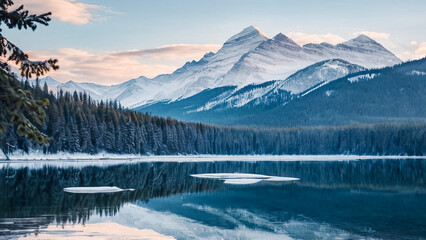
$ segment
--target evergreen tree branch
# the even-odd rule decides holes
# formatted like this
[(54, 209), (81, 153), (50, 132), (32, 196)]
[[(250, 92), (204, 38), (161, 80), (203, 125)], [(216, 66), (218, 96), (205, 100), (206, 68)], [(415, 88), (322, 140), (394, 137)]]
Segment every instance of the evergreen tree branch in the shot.
[[(8, 61), (14, 62), (20, 65), (21, 76), (28, 78), (30, 78), (34, 76), (38, 77), (43, 75), (47, 73), (51, 69), (56, 70), (60, 67), (57, 65), (58, 59), (51, 59), (43, 61), (30, 61), (28, 55), (23, 52), (23, 51), (0, 34), (0, 56)], [(0, 67), (6, 70), (10, 71), (10, 67), (6, 62), (0, 63)]]
[(51, 141), (46, 135), (42, 133), (29, 121), (28, 116), (39, 125), (43, 125), (46, 114), (44, 108), (50, 104), (48, 99), (40, 100), (34, 100), (30, 92), (31, 91), (21, 89), (17, 80), (12, 76), (1, 70), (0, 75), (0, 104), (1, 108), (0, 115), (0, 133), (5, 131), (7, 126), (17, 126), (17, 134), (20, 136), (24, 136), (31, 141), (39, 143), (41, 145), (46, 144)]
[(24, 10), (24, 5), (19, 6), (16, 10), (8, 11), (8, 8), (13, 5), (13, 1), (9, 0), (0, 0), (0, 26), (2, 22), (10, 29), (17, 27), (20, 31), (22, 28), (26, 29), (30, 28), (34, 31), (37, 27), (37, 23), (47, 26), (49, 21), (51, 20), (50, 15), (51, 17), (51, 12), (45, 13), (38, 15), (34, 14), (30, 15), (28, 10)]

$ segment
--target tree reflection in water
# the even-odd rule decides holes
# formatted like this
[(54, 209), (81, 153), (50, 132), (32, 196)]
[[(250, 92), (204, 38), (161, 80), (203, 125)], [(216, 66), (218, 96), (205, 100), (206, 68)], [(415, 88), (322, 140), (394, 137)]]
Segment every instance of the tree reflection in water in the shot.
[[(288, 189), (288, 183), (276, 188), (282, 192), (291, 191), (305, 197), (296, 202), (306, 199), (316, 199), (310, 208), (321, 208), (321, 199), (314, 196), (321, 189), (330, 189), (330, 196), (323, 206), (334, 206), (332, 202), (350, 201), (351, 196), (346, 195), (345, 199), (335, 199), (341, 195), (333, 194), (334, 189), (342, 189), (418, 193), (422, 195), (426, 193), (425, 178), (426, 160), (389, 160), (382, 160), (342, 161), (328, 162), (224, 162), (180, 163), (173, 162), (163, 163), (139, 163), (102, 167), (72, 167), (64, 168), (48, 166), (36, 169), (24, 168), (15, 169), (3, 167), (0, 171), (0, 177), (3, 181), (0, 186), (0, 235), (19, 234), (37, 231), (38, 227), (46, 227), (52, 223), (60, 224), (75, 223), (83, 224), (88, 221), (91, 215), (112, 216), (119, 212), (123, 204), (141, 201), (147, 202), (151, 199), (184, 193), (191, 193), (222, 190), (234, 187), (223, 184), (221, 181), (193, 178), (189, 174), (204, 173), (251, 173), (300, 178), (299, 182), (291, 183)], [(77, 186), (116, 186), (122, 188), (134, 188), (133, 192), (129, 191), (109, 194), (75, 194), (63, 192), (63, 188)], [(303, 212), (302, 208), (295, 203), (287, 202), (288, 206), (296, 204), (293, 210), (297, 212)], [(321, 197), (325, 194), (321, 191)]]

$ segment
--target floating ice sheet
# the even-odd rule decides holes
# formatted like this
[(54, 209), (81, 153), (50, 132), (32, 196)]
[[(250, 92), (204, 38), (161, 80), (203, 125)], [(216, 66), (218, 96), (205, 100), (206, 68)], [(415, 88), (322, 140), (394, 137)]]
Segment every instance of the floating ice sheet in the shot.
[(113, 193), (125, 191), (134, 191), (134, 189), (123, 189), (116, 187), (100, 186), (102, 187), (70, 187), (62, 189), (66, 192), (73, 193), (89, 194), (100, 193)]
[(240, 173), (207, 173), (205, 174), (196, 174), (190, 175), (193, 177), (211, 179), (224, 180), (225, 185), (226, 184), (233, 184), (237, 185), (248, 184), (252, 184), (257, 183), (263, 181), (272, 181), (277, 182), (292, 181), (296, 181), (300, 180), (299, 178), (287, 177), (271, 176), (258, 174)]

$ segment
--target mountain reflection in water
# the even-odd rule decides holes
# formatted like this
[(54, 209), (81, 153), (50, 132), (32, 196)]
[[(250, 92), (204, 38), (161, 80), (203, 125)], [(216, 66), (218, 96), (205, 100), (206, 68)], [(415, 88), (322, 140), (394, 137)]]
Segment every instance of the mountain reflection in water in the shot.
[[(71, 167), (64, 168), (47, 166), (35, 169), (3, 167), (0, 171), (0, 179), (4, 179), (0, 186), (0, 236), (22, 235), (38, 232), (52, 224), (86, 224), (93, 218), (99, 221), (119, 218), (122, 207), (129, 209), (128, 204), (134, 204), (141, 207), (142, 211), (166, 212), (187, 219), (191, 219), (204, 226), (213, 227), (222, 231), (244, 227), (248, 231), (262, 231), (269, 234), (285, 234), (292, 238), (301, 239), (308, 239), (312, 237), (308, 232), (320, 229), (315, 223), (323, 223), (330, 227), (325, 231), (332, 232), (334, 228), (343, 230), (347, 239), (356, 236), (379, 238), (417, 239), (426, 237), (426, 208), (425, 159), (395, 160), (380, 160), (317, 162), (302, 161), (298, 162), (223, 162), (183, 163), (172, 162), (162, 163), (139, 163), (102, 167), (90, 166), (81, 168)], [(189, 177), (191, 174), (212, 173), (230, 173), (228, 172), (250, 173), (301, 178), (296, 182), (272, 183), (261, 183), (248, 186), (231, 186), (219, 181)], [(116, 186), (124, 189), (133, 188), (135, 192), (122, 192), (107, 194), (75, 194), (63, 192), (63, 187)], [(162, 234), (175, 236), (179, 239), (190, 237), (177, 229), (153, 229)], [(294, 231), (294, 222), (303, 223), (307, 227)], [(140, 225), (132, 227), (143, 229), (150, 225), (148, 221)], [(164, 218), (173, 216), (162, 214)]]

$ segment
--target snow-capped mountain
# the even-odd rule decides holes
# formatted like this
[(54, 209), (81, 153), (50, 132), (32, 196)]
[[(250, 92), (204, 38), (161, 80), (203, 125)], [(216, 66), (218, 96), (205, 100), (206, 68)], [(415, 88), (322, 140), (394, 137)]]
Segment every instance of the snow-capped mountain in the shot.
[[(255, 27), (250, 26), (226, 41), (221, 49), (216, 53), (208, 53), (200, 60), (186, 63), (182, 68), (177, 69), (174, 73), (170, 74), (161, 75), (151, 80), (151, 83), (160, 87), (160, 91), (155, 91), (155, 96), (141, 99), (130, 106), (136, 106), (148, 103), (151, 101), (175, 100), (188, 97), (200, 92), (208, 88), (218, 87), (217, 83), (217, 79), (223, 77), (242, 56), (256, 48), (259, 44), (268, 38)], [(128, 96), (127, 99), (122, 99), (128, 102), (134, 101), (134, 96)], [(142, 88), (139, 96), (144, 96), (145, 91)], [(149, 83), (145, 87), (151, 92), (151, 87)]]
[(289, 76), (298, 70), (316, 62), (338, 58), (368, 68), (377, 68), (394, 65), (402, 61), (378, 43), (365, 35), (361, 35), (355, 38), (340, 44), (332, 45), (327, 43), (315, 44), (307, 44), (301, 47), (291, 39), (280, 33), (273, 38), (262, 43), (255, 49), (242, 57), (225, 76), (221, 81), (225, 83), (235, 79), (239, 80), (238, 85), (244, 85), (248, 83), (260, 83), (268, 80), (277, 79), (283, 79)]
[(92, 99), (96, 100), (100, 100), (105, 98), (103, 96), (104, 91), (108, 89), (110, 87), (91, 83), (77, 83), (73, 81), (68, 81), (57, 86), (58, 91), (60, 89), (67, 92), (75, 92), (73, 91), (81, 92), (85, 92), (90, 95)]
[[(56, 90), (56, 89), (61, 83), (52, 78), (48, 76), (49, 77), (47, 77), (40, 79), (39, 78), (39, 83), (40, 87), (43, 87), (45, 83), (48, 85), (49, 89)], [(29, 80), (29, 83), (34, 86), (36, 85), (36, 80)]]
[[(188, 62), (171, 74), (164, 74), (151, 79), (142, 76), (120, 84), (111, 86), (105, 86), (93, 84), (69, 82), (56, 87), (68, 91), (85, 91), (91, 94), (93, 99), (99, 100), (104, 99), (118, 100), (123, 105), (130, 108), (162, 102), (171, 102), (187, 98), (208, 89), (212, 89), (225, 86), (235, 86), (239, 89), (252, 84), (260, 84), (268, 81), (285, 79), (299, 70), (317, 62), (337, 58), (368, 68), (372, 68), (393, 65), (401, 62), (398, 58), (378, 43), (364, 35), (340, 44), (332, 45), (327, 43), (315, 44), (307, 44), (301, 47), (291, 39), (281, 33), (270, 39), (256, 27), (250, 26), (228, 39), (217, 53), (207, 53), (198, 61)], [(240, 102), (235, 105), (244, 104)]]

